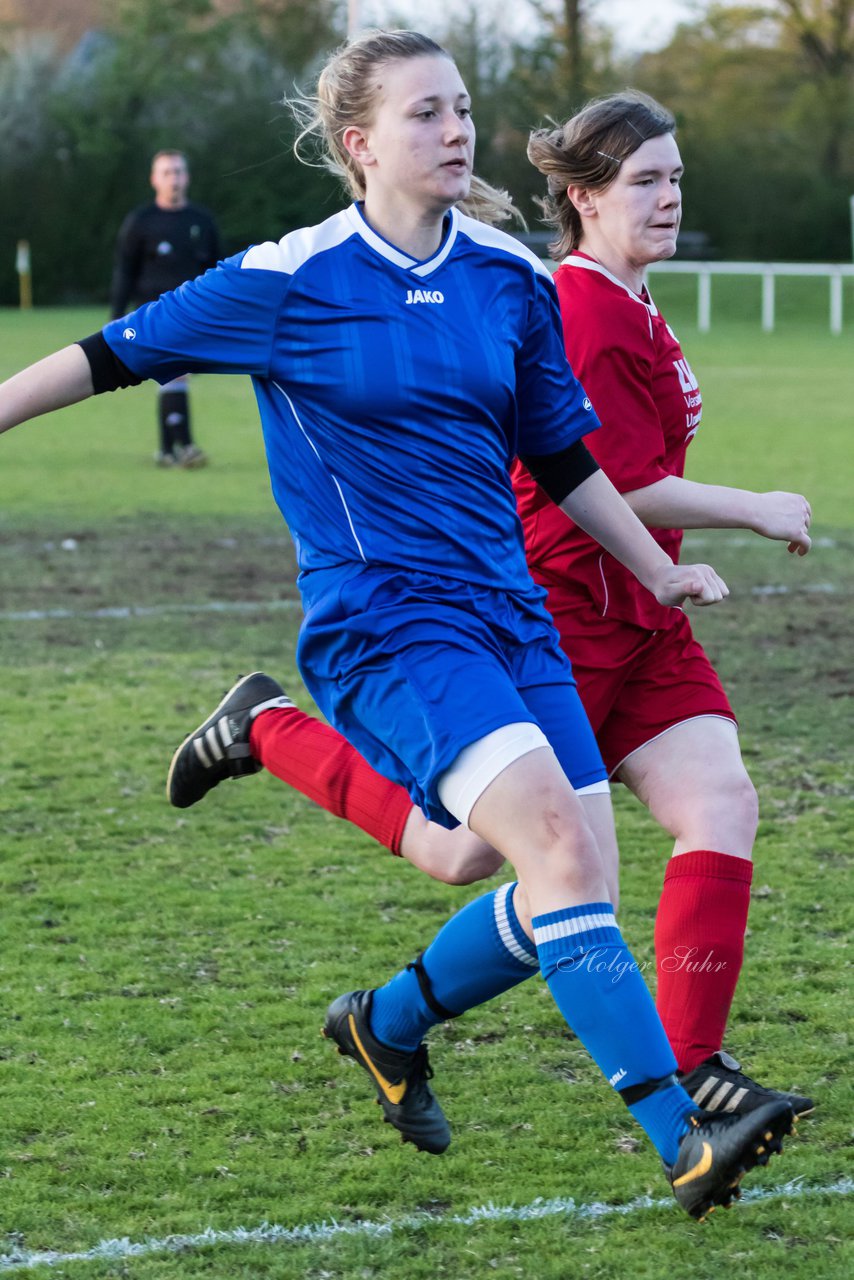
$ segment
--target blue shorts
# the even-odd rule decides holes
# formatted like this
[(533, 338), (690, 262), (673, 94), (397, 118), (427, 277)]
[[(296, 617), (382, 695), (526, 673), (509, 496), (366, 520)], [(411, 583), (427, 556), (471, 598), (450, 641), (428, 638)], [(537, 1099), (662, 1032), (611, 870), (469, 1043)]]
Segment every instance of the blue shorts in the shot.
[(380, 773), (404, 786), (427, 817), (449, 828), (459, 824), (438, 799), (437, 782), (465, 747), (504, 725), (527, 721), (540, 726), (575, 789), (607, 779), (607, 773), (576, 689), (571, 667), (543, 603), (544, 592), (532, 583), (530, 593), (508, 593), (423, 574), (367, 567), (308, 574), (300, 583), (306, 612), (296, 653), (303, 680), (325, 716)]

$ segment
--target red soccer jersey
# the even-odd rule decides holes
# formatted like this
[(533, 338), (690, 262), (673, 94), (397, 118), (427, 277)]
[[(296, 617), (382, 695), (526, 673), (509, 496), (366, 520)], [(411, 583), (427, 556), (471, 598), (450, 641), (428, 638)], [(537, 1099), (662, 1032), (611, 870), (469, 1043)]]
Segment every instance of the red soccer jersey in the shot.
[[(648, 294), (637, 295), (587, 255), (575, 252), (560, 265), (554, 277), (560, 300), (567, 356), (603, 424), (586, 439), (586, 445), (620, 493), (644, 487), (670, 475), (683, 476), (686, 448), (697, 429), (702, 412), (699, 388), (676, 338)], [(666, 626), (672, 617), (634, 577), (562, 513), (517, 461), (512, 477), (524, 527), (528, 561), (538, 581), (568, 581), (602, 614), (653, 630)], [(682, 530), (652, 530), (655, 539), (675, 561), (679, 558)]]

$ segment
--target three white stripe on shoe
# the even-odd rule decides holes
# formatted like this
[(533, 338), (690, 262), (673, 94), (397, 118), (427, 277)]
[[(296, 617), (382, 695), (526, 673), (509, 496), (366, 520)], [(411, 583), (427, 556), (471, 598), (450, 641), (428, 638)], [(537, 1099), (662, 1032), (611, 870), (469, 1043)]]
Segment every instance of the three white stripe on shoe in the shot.
[(193, 747), (202, 766), (206, 768), (211, 768), (215, 762), (223, 759), (227, 750), (233, 743), (233, 739), (228, 722), (228, 716), (223, 716), (206, 730), (203, 736), (193, 739)]
[[(230, 728), (228, 715), (224, 714), (210, 725), (203, 735), (193, 739), (193, 747), (199, 761), (205, 769), (211, 768), (214, 763), (222, 760), (234, 742)], [(287, 695), (281, 694), (262, 702), (251, 708), (249, 713), (251, 721), (263, 711), (275, 708), (293, 708), (295, 704)], [(232, 695), (239, 686), (235, 686), (224, 702)]]
[(722, 1110), (728, 1112), (735, 1112), (748, 1092), (747, 1088), (742, 1087), (736, 1088), (733, 1082), (724, 1080), (711, 1075), (692, 1096), (695, 1103), (709, 1111)]

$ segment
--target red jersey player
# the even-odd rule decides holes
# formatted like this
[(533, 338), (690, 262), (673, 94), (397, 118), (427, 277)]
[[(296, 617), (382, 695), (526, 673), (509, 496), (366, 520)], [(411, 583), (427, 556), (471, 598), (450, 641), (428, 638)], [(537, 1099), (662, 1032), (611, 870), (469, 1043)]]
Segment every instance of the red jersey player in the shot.
[[(734, 714), (717, 676), (681, 610), (664, 610), (576, 526), (554, 523), (539, 490), (517, 463), (515, 480), (531, 573), (547, 589), (552, 612), (610, 775), (630, 787), (675, 841), (656, 917), (657, 1003), (682, 1071), (702, 1105), (728, 1106), (757, 1088), (720, 1049), (742, 961), (758, 810), (756, 794), (741, 758)], [(804, 555), (809, 549), (810, 504), (798, 493), (757, 493), (686, 481), (683, 476), (686, 450), (700, 423), (701, 400), (697, 381), (673, 333), (657, 309), (643, 281), (648, 265), (674, 255), (681, 218), (681, 162), (672, 114), (644, 95), (624, 92), (591, 104), (561, 128), (536, 132), (529, 142), (529, 158), (549, 180), (545, 214), (558, 233), (556, 275), (568, 357), (604, 423), (588, 445), (616, 487), (675, 561), (685, 527), (740, 527), (787, 543), (789, 550)], [(812, 1104), (805, 1098), (795, 1108), (805, 1112)]]
[[(573, 523), (554, 519), (549, 500), (518, 461), (512, 474), (532, 575), (549, 591), (549, 606), (572, 662), (586, 708), (612, 777), (630, 755), (676, 724), (698, 716), (720, 716), (734, 724), (734, 714), (712, 668), (692, 637), (685, 613), (661, 607), (637, 580)], [(588, 448), (623, 495), (643, 494), (664, 480), (683, 477), (687, 447), (699, 427), (702, 411), (699, 386), (675, 336), (640, 281), (637, 294), (591, 255), (575, 250), (555, 272), (567, 349), (572, 364), (601, 413), (603, 427), (589, 438)], [(675, 562), (679, 557), (683, 530), (675, 526), (652, 528), (653, 535)]]
[[(657, 1004), (687, 1088), (700, 1106), (736, 1112), (756, 1108), (775, 1095), (743, 1074), (721, 1046), (743, 954), (757, 817), (756, 793), (741, 760), (734, 714), (718, 679), (682, 611), (662, 608), (637, 581), (559, 511), (517, 463), (514, 478), (532, 575), (542, 584), (610, 775), (631, 788), (674, 841), (656, 918)], [(564, 126), (532, 135), (528, 157), (549, 179), (545, 213), (558, 232), (556, 277), (569, 359), (604, 425), (587, 439), (591, 453), (670, 556), (677, 561), (684, 527), (740, 527), (783, 542), (802, 556), (809, 548), (810, 505), (800, 494), (751, 492), (690, 482), (683, 477), (686, 450), (701, 421), (699, 387), (678, 342), (649, 295), (642, 278), (648, 264), (673, 255), (681, 217), (681, 163), (671, 114), (644, 94), (622, 93), (590, 104)], [(182, 768), (170, 774), (170, 800), (182, 807), (193, 804), (222, 779), (265, 768), (441, 880), (465, 884), (497, 871), (501, 859), (464, 827), (450, 832), (427, 821), (402, 790), (378, 776), (335, 731), (291, 707), (269, 712), (251, 724), (239, 709), (243, 680), (175, 754)], [(600, 794), (581, 797), (601, 847), (612, 851), (611, 890), (616, 901), (617, 841), (608, 838), (609, 797)], [(223, 718), (242, 741), (224, 749), (208, 767), (195, 764), (194, 740), (212, 733)], [(812, 1109), (811, 1099), (787, 1094), (798, 1114)]]

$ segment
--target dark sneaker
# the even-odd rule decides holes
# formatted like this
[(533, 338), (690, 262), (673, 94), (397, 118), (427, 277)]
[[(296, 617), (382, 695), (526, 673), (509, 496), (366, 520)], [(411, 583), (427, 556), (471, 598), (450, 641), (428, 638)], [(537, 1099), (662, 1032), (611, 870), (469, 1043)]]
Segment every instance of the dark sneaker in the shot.
[(677, 1201), (692, 1217), (700, 1221), (718, 1205), (727, 1206), (740, 1195), (739, 1183), (744, 1174), (757, 1165), (766, 1165), (771, 1154), (782, 1151), (782, 1137), (791, 1132), (793, 1120), (791, 1108), (781, 1099), (766, 1102), (743, 1115), (714, 1113), (699, 1111), (688, 1117), (691, 1127), (681, 1140), (676, 1162), (665, 1170)]
[(225, 779), (242, 777), (260, 771), (263, 765), (252, 757), (249, 742), (252, 720), (260, 711), (273, 707), (293, 707), (293, 703), (275, 680), (261, 672), (256, 672), (242, 678), (229, 690), (213, 713), (185, 739), (172, 758), (166, 785), (167, 796), (171, 804), (180, 808), (187, 808), (201, 800), (208, 791)]
[(385, 1121), (401, 1132), (403, 1141), (411, 1142), (420, 1150), (440, 1155), (448, 1146), (451, 1139), (450, 1128), (439, 1104), (427, 1083), (432, 1076), (426, 1045), (422, 1044), (413, 1052), (397, 1050), (380, 1043), (370, 1031), (370, 1012), (373, 1000), (373, 990), (349, 992), (337, 998), (328, 1008), (322, 1034), (336, 1042), (340, 1054), (354, 1058), (369, 1074), (377, 1092), (377, 1098), (383, 1109)]
[(680, 1081), (698, 1107), (710, 1112), (721, 1111), (736, 1114), (744, 1114), (773, 1100), (783, 1100), (790, 1106), (796, 1118), (812, 1111), (815, 1105), (813, 1099), (772, 1089), (759, 1084), (740, 1071), (740, 1063), (723, 1050), (712, 1055), (690, 1072), (680, 1077)]

